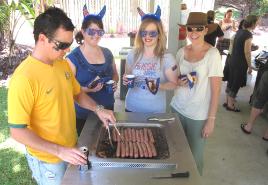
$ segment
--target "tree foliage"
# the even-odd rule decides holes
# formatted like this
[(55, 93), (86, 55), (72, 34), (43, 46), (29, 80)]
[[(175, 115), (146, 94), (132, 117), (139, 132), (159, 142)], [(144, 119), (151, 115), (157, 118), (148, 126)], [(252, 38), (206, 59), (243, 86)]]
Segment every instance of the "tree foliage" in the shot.
[(267, 13), (268, 13), (268, 0), (216, 0), (215, 3), (215, 7), (216, 9), (222, 6), (227, 7), (234, 8), (241, 12), (241, 17), (244, 17), (249, 14), (256, 14), (261, 16)]

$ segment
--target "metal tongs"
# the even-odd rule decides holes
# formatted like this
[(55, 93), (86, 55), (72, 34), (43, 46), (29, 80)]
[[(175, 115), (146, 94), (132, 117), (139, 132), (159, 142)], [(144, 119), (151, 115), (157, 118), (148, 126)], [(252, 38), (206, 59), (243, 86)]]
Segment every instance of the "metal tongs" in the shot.
[(111, 137), (111, 134), (109, 126), (110, 124), (114, 126), (115, 129), (121, 140), (122, 142), (123, 140), (123, 136), (122, 138), (121, 134), (118, 129), (116, 125), (117, 124), (112, 124), (110, 122), (107, 128), (109, 140), (109, 142), (112, 148), (114, 148)]
[(151, 121), (157, 121), (161, 122), (170, 121), (174, 121), (175, 119), (175, 117), (165, 118), (163, 118), (151, 117), (146, 120)]
[(116, 125), (117, 124), (113, 124), (114, 127), (121, 140), (123, 140), (123, 139), (120, 132), (119, 131)]
[(112, 148), (114, 148), (112, 141), (111, 136), (109, 125), (108, 124), (107, 130), (108, 132), (109, 142)]

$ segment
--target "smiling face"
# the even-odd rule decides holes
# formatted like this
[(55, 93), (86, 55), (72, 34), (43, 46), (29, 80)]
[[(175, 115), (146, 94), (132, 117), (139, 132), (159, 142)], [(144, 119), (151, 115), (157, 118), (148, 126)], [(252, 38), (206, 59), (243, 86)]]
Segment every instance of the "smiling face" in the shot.
[(228, 19), (232, 18), (233, 13), (231, 12), (233, 11), (227, 11), (225, 15), (225, 18), (229, 18)]
[(204, 36), (205, 36), (208, 30), (205, 26), (197, 26), (195, 27), (187, 27), (187, 36), (192, 43), (197, 42), (203, 41), (204, 40)]
[(145, 47), (155, 47), (157, 45), (158, 37), (158, 33), (157, 26), (153, 23), (149, 23), (145, 28), (145, 29), (140, 31), (140, 36), (142, 37), (142, 41), (143, 41)]
[(96, 24), (95, 23), (91, 23), (88, 27), (87, 29), (83, 30), (82, 29), (82, 33), (84, 38), (85, 43), (90, 45), (93, 46), (97, 46), (100, 40), (103, 35), (104, 31)]

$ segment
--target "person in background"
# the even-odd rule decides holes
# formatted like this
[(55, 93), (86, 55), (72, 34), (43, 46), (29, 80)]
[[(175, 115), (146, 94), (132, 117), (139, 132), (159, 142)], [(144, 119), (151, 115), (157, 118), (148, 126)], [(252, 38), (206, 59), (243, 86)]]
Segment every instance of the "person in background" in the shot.
[(222, 40), (224, 35), (223, 31), (222, 31), (220, 26), (216, 23), (214, 23), (215, 16), (215, 12), (213, 10), (209, 10), (207, 13), (208, 23), (207, 27), (211, 30), (215, 30), (214, 31), (210, 33), (205, 35), (205, 38), (204, 38), (206, 42), (207, 42), (213, 46), (215, 46), (217, 37), (219, 39), (217, 40)]
[[(109, 49), (102, 47), (98, 45), (101, 38), (104, 34), (103, 25), (102, 19), (104, 15), (106, 10), (106, 6), (105, 5), (99, 14), (89, 14), (89, 13), (85, 4), (83, 10), (84, 17), (81, 30), (76, 34), (75, 38), (77, 42), (80, 46), (76, 47), (67, 57), (70, 66), (76, 78), (82, 87), (82, 90), (85, 92), (94, 100), (99, 104), (110, 110), (114, 110), (114, 92), (110, 93), (105, 87), (105, 83), (109, 80), (114, 80), (113, 91), (115, 91), (117, 87), (117, 83), (119, 79), (115, 64), (113, 55)], [(93, 112), (80, 106), (77, 102), (75, 105), (76, 111), (76, 125), (78, 134), (79, 136), (85, 123), (87, 118), (88, 114)]]
[(240, 112), (240, 109), (235, 106), (235, 98), (240, 88), (245, 86), (246, 85), (247, 75), (247, 70), (250, 75), (252, 71), (251, 62), (251, 55), (252, 39), (252, 35), (251, 31), (253, 31), (256, 27), (258, 23), (258, 16), (252, 15), (248, 15), (245, 19), (244, 23), (243, 24), (244, 29), (239, 29), (235, 36), (233, 44), (232, 51), (229, 63), (229, 72), (226, 90), (227, 99), (226, 106), (226, 110), (236, 112)]
[[(268, 101), (268, 69), (266, 66), (266, 69), (264, 73), (263, 73), (259, 83), (256, 89), (253, 94), (252, 98), (251, 105), (252, 106), (250, 116), (248, 120), (240, 126), (242, 131), (246, 134), (251, 134), (253, 127), (257, 118), (263, 111), (263, 109), (265, 105)], [(267, 128), (262, 138), (264, 141), (268, 141), (268, 128)]]
[(75, 165), (82, 165), (87, 163), (87, 157), (80, 150), (76, 148), (77, 140), (77, 136), (75, 124), (75, 119), (74, 100), (82, 106), (95, 112), (106, 126), (110, 122), (115, 123), (115, 118), (112, 111), (103, 109), (82, 91), (71, 70), (67, 62), (63, 58), (73, 41), (73, 34), (74, 26), (71, 21), (61, 9), (53, 7), (48, 9), (37, 17), (34, 22), (34, 32), (35, 46), (31, 55), (26, 58), (17, 68), (14, 73), (10, 82), (8, 94), (8, 119), (11, 137), (26, 146), (26, 157), (34, 178), (38, 184), (47, 185), (60, 185), (68, 163)]
[(176, 88), (178, 75), (175, 58), (166, 51), (166, 37), (160, 17), (161, 13), (160, 7), (158, 6), (155, 14), (145, 14), (139, 7), (138, 10), (141, 17), (141, 24), (137, 33), (134, 48), (128, 55), (125, 69), (126, 73), (123, 78), (123, 84), (126, 85), (129, 83), (126, 77), (126, 74), (131, 74), (135, 75), (134, 88), (129, 88), (126, 97), (125, 105), (126, 111), (150, 113), (161, 113), (166, 112), (166, 90), (171, 90)]
[[(235, 35), (233, 35), (230, 40), (230, 43), (228, 53), (226, 59), (224, 68), (223, 73), (224, 74), (223, 81), (228, 81), (229, 73), (229, 69), (230, 65), (229, 64), (230, 60), (233, 47), (233, 43), (234, 41)], [(242, 19), (239, 24), (238, 29), (238, 30), (243, 29), (243, 25), (245, 20), (243, 19)], [(228, 106), (227, 105), (227, 104), (228, 103), (224, 103), (223, 106), (224, 107)], [(227, 95), (226, 97), (226, 102), (227, 102)]]
[(199, 172), (201, 176), (203, 172), (203, 157), (205, 142), (208, 137), (213, 133), (220, 94), (222, 76), (223, 76), (221, 61), (221, 57), (218, 50), (206, 42), (205, 42), (204, 37), (208, 31), (207, 24), (207, 14), (200, 12), (190, 12), (186, 25), (187, 29), (187, 36), (191, 43), (179, 50), (176, 56), (180, 77), (178, 81), (179, 87), (177, 88), (171, 101), (171, 107), (173, 112), (177, 114), (181, 122)]
[(235, 22), (232, 18), (233, 12), (231, 9), (228, 9), (225, 14), (224, 17), (224, 19), (219, 22), (219, 24), (221, 28), (224, 33), (224, 38), (222, 40), (218, 40), (217, 44), (216, 48), (217, 47), (220, 52), (221, 56), (222, 55), (224, 54), (223, 50), (229, 50), (230, 40), (233, 34), (236, 30)]

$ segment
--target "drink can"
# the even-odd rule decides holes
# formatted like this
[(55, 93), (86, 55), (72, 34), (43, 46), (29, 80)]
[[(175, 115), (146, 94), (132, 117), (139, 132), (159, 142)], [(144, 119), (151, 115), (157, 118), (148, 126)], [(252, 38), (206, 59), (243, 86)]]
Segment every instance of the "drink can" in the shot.
[(87, 164), (79, 165), (79, 171), (83, 173), (84, 172), (88, 171), (91, 167), (89, 160), (88, 162), (89, 151), (87, 147), (85, 146), (83, 146), (79, 148), (80, 151), (84, 153), (87, 157)]

